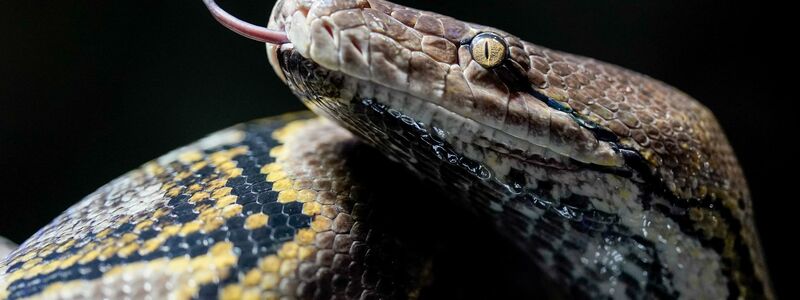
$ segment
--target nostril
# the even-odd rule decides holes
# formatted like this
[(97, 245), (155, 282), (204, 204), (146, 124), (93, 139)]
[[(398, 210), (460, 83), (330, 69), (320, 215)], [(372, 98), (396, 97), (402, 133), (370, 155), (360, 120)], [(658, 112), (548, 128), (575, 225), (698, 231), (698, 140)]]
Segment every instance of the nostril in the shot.
[(350, 40), (355, 49), (361, 54), (363, 54), (363, 50), (362, 50), (359, 42), (357, 38), (352, 36), (351, 35)]
[(333, 29), (331, 25), (329, 23), (325, 22), (324, 21), (323, 26), (327, 32), (328, 32), (329, 36), (333, 37)]

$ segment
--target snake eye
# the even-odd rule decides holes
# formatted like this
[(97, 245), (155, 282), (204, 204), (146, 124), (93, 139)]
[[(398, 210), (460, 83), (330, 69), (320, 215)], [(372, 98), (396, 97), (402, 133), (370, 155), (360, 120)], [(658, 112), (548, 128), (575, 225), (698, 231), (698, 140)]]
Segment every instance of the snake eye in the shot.
[(506, 59), (508, 51), (508, 47), (504, 39), (495, 33), (485, 32), (475, 36), (470, 43), (470, 52), (473, 60), (486, 69), (491, 69), (501, 64)]

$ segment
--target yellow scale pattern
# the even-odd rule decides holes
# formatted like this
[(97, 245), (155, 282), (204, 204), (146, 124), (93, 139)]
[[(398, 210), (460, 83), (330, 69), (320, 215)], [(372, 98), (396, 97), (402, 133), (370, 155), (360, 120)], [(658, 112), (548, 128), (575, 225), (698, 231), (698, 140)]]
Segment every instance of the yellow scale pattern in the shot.
[[(95, 235), (100, 242), (89, 242), (78, 249), (74, 254), (64, 258), (41, 263), (45, 257), (51, 253), (54, 247), (57, 253), (65, 252), (77, 242), (73, 238), (60, 245), (50, 244), (37, 251), (31, 251), (10, 261), (7, 265), (12, 265), (18, 262), (25, 262), (20, 269), (6, 277), (0, 286), (0, 298), (6, 297), (6, 284), (22, 278), (29, 279), (42, 274), (47, 274), (57, 269), (65, 269), (77, 264), (87, 264), (97, 260), (106, 260), (115, 255), (124, 258), (135, 252), (143, 256), (149, 254), (162, 246), (167, 239), (175, 235), (185, 236), (197, 231), (207, 233), (219, 228), (226, 219), (241, 213), (241, 205), (235, 203), (236, 197), (230, 195), (230, 188), (224, 187), (227, 180), (241, 175), (241, 171), (231, 159), (248, 151), (247, 147), (238, 147), (228, 150), (219, 151), (205, 157), (199, 149), (188, 150), (177, 155), (177, 162), (190, 166), (188, 170), (164, 178), (166, 168), (155, 161), (146, 164), (142, 169), (146, 176), (167, 179), (159, 190), (169, 197), (174, 197), (184, 193), (192, 193), (189, 202), (195, 203), (206, 198), (214, 201), (215, 205), (201, 205), (196, 208), (200, 213), (199, 219), (183, 224), (159, 224), (159, 234), (141, 243), (137, 239), (139, 234), (154, 227), (156, 221), (170, 210), (165, 207), (157, 208), (152, 213), (141, 216), (127, 216), (117, 219), (116, 225), (101, 230)], [(229, 243), (222, 242), (213, 246), (211, 254), (190, 260), (182, 256), (172, 260), (161, 259), (115, 267), (95, 281), (106, 281), (115, 276), (148, 267), (171, 274), (179, 274), (193, 269), (194, 278), (186, 278), (186, 283), (172, 294), (184, 300), (194, 293), (199, 285), (212, 282), (226, 275), (225, 268), (236, 262), (236, 257), (220, 249), (230, 248)], [(177, 185), (180, 181), (190, 176), (207, 165), (214, 166), (216, 172), (201, 183), (185, 187)], [(70, 287), (72, 282), (53, 284), (42, 293), (43, 298), (74, 289), (61, 287)], [(131, 233), (126, 233), (117, 239), (107, 235), (115, 228), (129, 222), (136, 225)], [(85, 280), (78, 280), (76, 284), (85, 284)], [(191, 269), (184, 268), (191, 264)]]
[[(158, 219), (169, 212), (169, 208), (161, 207), (144, 216), (127, 216), (117, 219), (115, 224), (99, 231), (96, 235), (98, 242), (89, 242), (65, 258), (43, 262), (43, 258), (54, 252), (63, 253), (75, 245), (77, 239), (70, 239), (61, 244), (48, 244), (41, 248), (18, 256), (5, 265), (13, 265), (19, 262), (24, 262), (21, 268), (11, 273), (0, 282), (0, 298), (7, 297), (7, 284), (20, 279), (28, 279), (60, 269), (66, 269), (76, 264), (86, 264), (96, 260), (105, 260), (115, 255), (125, 258), (135, 252), (144, 256), (163, 246), (165, 241), (175, 235), (185, 236), (195, 232), (209, 233), (221, 227), (228, 218), (242, 214), (242, 206), (236, 203), (236, 196), (230, 194), (232, 189), (225, 186), (227, 180), (241, 175), (242, 171), (232, 159), (249, 151), (246, 145), (205, 155), (200, 149), (191, 149), (177, 154), (176, 161), (190, 168), (176, 174), (165, 174), (167, 168), (157, 162), (151, 162), (143, 166), (141, 170), (146, 176), (166, 179), (159, 189), (167, 198), (190, 193), (189, 203), (197, 203), (204, 200), (212, 200), (214, 205), (201, 205), (195, 208), (199, 213), (197, 220), (182, 224), (158, 224), (159, 234), (143, 242), (137, 241), (138, 234), (155, 226)], [(330, 229), (331, 219), (319, 215), (323, 205), (314, 201), (317, 196), (315, 191), (309, 188), (299, 189), (300, 185), (284, 170), (284, 165), (294, 163), (286, 160), (284, 146), (277, 146), (270, 151), (270, 155), (276, 158), (276, 162), (265, 166), (261, 170), (268, 181), (274, 183), (274, 190), (279, 192), (278, 203), (303, 202), (303, 214), (316, 217), (311, 229), (300, 229), (294, 240), (285, 243), (276, 254), (261, 259), (259, 267), (248, 272), (239, 285), (230, 285), (221, 290), (221, 297), (227, 299), (277, 297), (276, 289), (281, 278), (293, 276), (299, 262), (314, 254), (315, 233)], [(199, 286), (227, 276), (226, 269), (237, 262), (229, 242), (220, 242), (213, 246), (209, 254), (192, 259), (181, 257), (170, 259), (164, 258), (118, 266), (104, 273), (96, 282), (106, 282), (124, 274), (135, 274), (148, 270), (155, 273), (180, 274), (189, 273), (190, 277), (182, 276), (184, 282), (170, 295), (178, 299), (187, 299), (196, 293)], [(40, 295), (45, 298), (71, 291), (82, 291), (74, 287), (92, 283), (83, 280), (52, 284)], [(197, 185), (180, 186), (179, 182), (207, 166), (213, 166), (216, 173)], [(252, 230), (267, 225), (269, 217), (261, 212), (246, 217), (245, 228)], [(303, 121), (296, 121), (275, 132), (273, 137), (282, 143), (299, 128), (303, 126)], [(127, 222), (137, 224), (132, 232), (117, 238), (108, 236), (115, 228)]]
[[(367, 263), (364, 256), (368, 249), (375, 256), (399, 258), (385, 250), (382, 234), (372, 234), (371, 224), (360, 223), (355, 210), (365, 213), (371, 198), (357, 197), (360, 187), (352, 182), (346, 157), (354, 157), (346, 151), (357, 141), (348, 132), (320, 119), (304, 119), (293, 114), (256, 122), (226, 130), (146, 164), (110, 183), (72, 207), (24, 244), (19, 251), (0, 263), (0, 299), (13, 298), (55, 299), (145, 297), (188, 299), (213, 292), (221, 299), (252, 299), (305, 298), (320, 291), (356, 297), (375, 294), (382, 278), (395, 278), (398, 271)], [(230, 226), (241, 219), (240, 227), (253, 243), (257, 232), (273, 232), (262, 255), (255, 257), (254, 264), (243, 264), (244, 253)], [(245, 177), (269, 188), (270, 202), (259, 203), (261, 211), (253, 210), (236, 189)], [(39, 290), (21, 292), (25, 285), (61, 271), (85, 270), (84, 266), (94, 266), (96, 273), (77, 276), (38, 285)], [(203, 253), (169, 255), (175, 241), (190, 241), (189, 236), (199, 236), (209, 243)], [(251, 134), (272, 137), (271, 149), (250, 149), (245, 139)], [(288, 216), (288, 226), (295, 229), (284, 243), (274, 235), (283, 223), (271, 221)], [(242, 157), (251, 160), (262, 154), (266, 163), (244, 173), (243, 167), (238, 165)], [(390, 293), (412, 294), (418, 290), (416, 284), (409, 281), (390, 289)], [(180, 206), (189, 207), (192, 216), (182, 221), (176, 213)], [(283, 214), (274, 215), (266, 204), (280, 206)], [(373, 242), (366, 241), (367, 233), (378, 238)], [(295, 219), (306, 223), (292, 223), (292, 217), (307, 217)], [(215, 237), (214, 233), (223, 233), (223, 238)]]
[[(261, 173), (265, 175), (267, 181), (273, 183), (273, 191), (278, 192), (278, 203), (303, 202), (303, 214), (314, 217), (312, 224), (312, 229), (300, 229), (293, 240), (283, 244), (277, 253), (260, 259), (258, 266), (245, 274), (238, 283), (225, 286), (221, 290), (220, 299), (279, 299), (278, 287), (282, 278), (293, 278), (300, 261), (309, 259), (316, 252), (313, 245), (316, 237), (316, 232), (330, 229), (330, 220), (319, 214), (321, 205), (315, 201), (317, 197), (316, 191), (305, 186), (284, 170), (298, 167), (291, 165), (299, 162), (292, 161), (284, 145), (279, 145), (271, 149), (269, 155), (275, 158), (275, 162), (262, 167)], [(308, 121), (294, 121), (273, 133), (273, 138), (283, 144), (287, 143), (288, 138), (304, 127)], [(261, 214), (254, 214), (247, 217), (245, 224), (245, 228), (253, 229), (267, 224), (268, 216)]]

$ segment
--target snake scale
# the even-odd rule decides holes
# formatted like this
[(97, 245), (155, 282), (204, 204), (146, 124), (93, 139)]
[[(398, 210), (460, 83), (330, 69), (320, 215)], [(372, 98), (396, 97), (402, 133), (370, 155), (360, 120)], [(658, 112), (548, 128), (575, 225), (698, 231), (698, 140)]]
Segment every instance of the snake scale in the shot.
[(424, 221), (434, 216), (410, 210), (433, 200), (461, 208), (519, 248), (535, 268), (536, 278), (522, 278), (541, 285), (541, 296), (576, 298), (774, 298), (754, 225), (751, 198), (740, 166), (719, 124), (710, 111), (688, 95), (655, 79), (603, 62), (534, 45), (500, 30), (378, 0), (278, 0), (266, 28), (242, 22), (207, 0), (206, 4), (221, 24), (246, 36), (266, 43), (271, 67), (313, 113), (289, 114), (234, 126), (163, 156), (107, 184), (74, 205), (0, 261), (0, 299), (152, 298), (290, 299), (294, 298), (379, 299), (432, 298), (428, 290), (437, 285), (437, 261), (431, 247), (438, 239)]

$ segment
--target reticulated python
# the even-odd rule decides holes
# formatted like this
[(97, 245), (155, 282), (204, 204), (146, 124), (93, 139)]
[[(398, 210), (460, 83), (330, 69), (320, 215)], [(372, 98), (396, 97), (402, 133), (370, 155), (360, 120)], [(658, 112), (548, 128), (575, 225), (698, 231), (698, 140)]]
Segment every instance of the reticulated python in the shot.
[[(419, 231), (384, 207), (389, 203), (440, 200), (430, 195), (442, 192), (517, 245), (535, 263), (550, 296), (598, 298), (773, 298), (753, 221), (751, 200), (742, 172), (723, 132), (711, 112), (689, 96), (657, 80), (606, 63), (537, 46), (499, 30), (377, 0), (278, 0), (267, 28), (244, 23), (221, 10), (212, 0), (205, 0), (215, 17), (232, 30), (267, 43), (270, 62), (279, 76), (311, 110), (333, 122), (299, 113), (238, 125), (163, 156), (115, 180), (83, 199), (0, 261), (0, 298), (250, 298), (425, 298), (427, 287), (436, 284), (435, 263)], [(396, 166), (382, 162), (363, 142), (414, 173), (402, 184), (380, 180), (380, 172)], [(438, 192), (424, 188), (426, 182), (436, 184)]]

